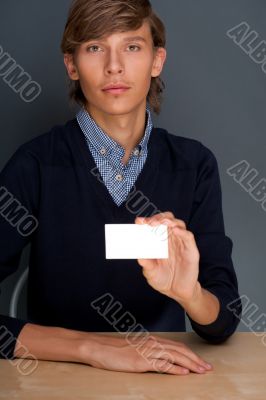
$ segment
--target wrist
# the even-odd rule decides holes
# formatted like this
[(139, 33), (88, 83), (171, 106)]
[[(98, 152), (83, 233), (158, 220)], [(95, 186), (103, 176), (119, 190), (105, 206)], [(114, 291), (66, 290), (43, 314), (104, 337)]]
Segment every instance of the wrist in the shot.
[(94, 333), (86, 332), (85, 336), (80, 337), (77, 341), (78, 345), (77, 347), (77, 351), (78, 361), (82, 363), (88, 364), (94, 366), (101, 353), (105, 343), (105, 340), (101, 340), (101, 334), (97, 333)]
[(201, 285), (199, 281), (197, 281), (194, 288), (192, 292), (189, 296), (185, 297), (181, 297), (176, 295), (175, 293), (171, 294), (171, 296), (170, 297), (177, 301), (183, 308), (189, 307), (189, 306), (197, 303), (201, 299), (203, 294)]
[(78, 340), (77, 352), (77, 356), (78, 362), (86, 364), (93, 366), (95, 366), (97, 362), (97, 356), (101, 351), (102, 344), (91, 337), (85, 338), (87, 339), (81, 338), (83, 339)]
[(98, 335), (88, 332), (78, 331), (61, 328), (58, 329), (59, 337), (57, 338), (58, 344), (58, 348), (62, 350), (65, 355), (62, 361), (67, 361), (81, 363), (92, 364), (95, 359), (96, 350), (98, 351), (99, 345), (96, 340)]
[(217, 297), (207, 290), (203, 288), (198, 284), (193, 297), (190, 300), (181, 302), (181, 304), (185, 311), (192, 320), (199, 324), (203, 325), (207, 325), (213, 323), (217, 318), (219, 314), (220, 307), (220, 303)]
[(201, 301), (203, 294), (203, 290), (201, 285), (199, 281), (197, 281), (197, 282), (194, 289), (193, 293), (190, 298), (183, 301), (183, 304), (186, 306), (194, 306), (192, 305), (197, 304)]
[(81, 350), (85, 343), (89, 343), (93, 339), (94, 335), (91, 333), (83, 331), (79, 331), (65, 328), (57, 327), (53, 328), (53, 336), (55, 341), (55, 345), (60, 353), (64, 353), (64, 358), (62, 358), (62, 361), (77, 362), (82, 362), (82, 354)]
[(89, 333), (72, 330), (59, 327), (53, 327), (43, 326), (35, 324), (27, 323), (23, 328), (17, 338), (14, 353), (15, 358), (27, 358), (28, 353), (32, 354), (35, 358), (42, 360), (64, 361), (69, 362), (80, 362), (80, 355), (79, 353), (80, 345), (86, 338), (92, 340), (93, 335)]

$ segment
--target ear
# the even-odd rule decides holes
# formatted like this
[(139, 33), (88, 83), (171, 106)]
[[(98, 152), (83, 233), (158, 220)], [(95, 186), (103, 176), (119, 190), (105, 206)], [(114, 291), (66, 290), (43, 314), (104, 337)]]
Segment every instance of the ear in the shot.
[(72, 80), (79, 80), (79, 76), (77, 68), (75, 65), (73, 55), (68, 53), (64, 54), (64, 63), (66, 67), (69, 77)]
[(153, 65), (152, 69), (152, 73), (151, 76), (154, 77), (158, 77), (161, 73), (166, 59), (167, 53), (165, 48), (161, 47), (159, 47), (156, 51)]

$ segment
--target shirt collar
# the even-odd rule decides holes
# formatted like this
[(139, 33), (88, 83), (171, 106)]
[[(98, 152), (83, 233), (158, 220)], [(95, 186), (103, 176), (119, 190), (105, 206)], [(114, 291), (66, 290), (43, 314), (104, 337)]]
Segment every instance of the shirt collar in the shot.
[[(86, 138), (94, 147), (99, 154), (100, 155), (107, 155), (113, 152), (117, 152), (123, 156), (124, 150), (119, 144), (110, 137), (99, 127), (95, 121), (84, 107), (83, 107), (77, 112), (76, 116), (78, 123)], [(132, 151), (138, 150), (142, 153), (146, 152), (149, 139), (153, 126), (151, 114), (148, 104), (147, 103), (146, 110), (146, 126), (144, 135), (139, 143)]]

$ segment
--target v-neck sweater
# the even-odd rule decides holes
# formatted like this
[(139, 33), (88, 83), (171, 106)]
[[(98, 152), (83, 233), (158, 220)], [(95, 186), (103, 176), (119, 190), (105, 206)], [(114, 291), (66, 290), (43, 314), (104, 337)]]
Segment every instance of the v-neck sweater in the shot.
[[(148, 144), (148, 155), (144, 166), (126, 200), (119, 206), (115, 203), (103, 182), (94, 160), (88, 149), (84, 135), (75, 118), (55, 127), (20, 146), (3, 168), (0, 177), (0, 282), (17, 270), (23, 248), (31, 242), (27, 291), (27, 320), (0, 315), (0, 347), (5, 341), (5, 335), (1, 335), (1, 330), (8, 331), (16, 339), (27, 322), (48, 326), (55, 326), (91, 332), (112, 331), (133, 329), (132, 320), (136, 322), (135, 327), (152, 332), (174, 331), (185, 332), (185, 312), (179, 303), (155, 290), (148, 284), (137, 261), (132, 259), (110, 260), (105, 258), (105, 243), (104, 224), (133, 224), (137, 216), (150, 216), (155, 213), (171, 211), (176, 218), (184, 221), (188, 230), (193, 233), (200, 253), (199, 278), (202, 287), (216, 295), (220, 303), (220, 310), (216, 321), (207, 325), (198, 324), (189, 317), (192, 327), (197, 334), (210, 342), (217, 343), (226, 340), (236, 329), (241, 311), (241, 305), (233, 312), (228, 305), (239, 298), (237, 278), (231, 257), (233, 242), (225, 233), (223, 216), (221, 187), (217, 161), (211, 150), (197, 140), (171, 134), (166, 129), (153, 127)], [(0, 350), (0, 358), (12, 358), (15, 345), (15, 340), (7, 348), (5, 355)], [(27, 233), (26, 217), (32, 216), (36, 222), (35, 229)], [(131, 317), (131, 329), (128, 322), (121, 324), (126, 315)], [(110, 313), (113, 305), (118, 305), (115, 309)], [(104, 300), (113, 299), (107, 304)], [(109, 309), (109, 320), (106, 316)]]

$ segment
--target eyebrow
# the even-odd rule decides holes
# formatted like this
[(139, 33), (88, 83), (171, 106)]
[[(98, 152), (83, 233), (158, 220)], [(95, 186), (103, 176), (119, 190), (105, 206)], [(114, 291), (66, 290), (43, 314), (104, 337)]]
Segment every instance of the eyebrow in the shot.
[(127, 37), (123, 39), (124, 42), (129, 41), (142, 41), (146, 43), (146, 39), (144, 37), (140, 36), (134, 36), (130, 37)]
[[(132, 37), (127, 37), (122, 40), (124, 42), (137, 41), (141, 41), (145, 43), (147, 43), (147, 41), (144, 37), (140, 36), (130, 36)], [(105, 38), (101, 38), (103, 39), (95, 39), (96, 40), (95, 41), (104, 42), (105, 40)], [(87, 42), (90, 42), (94, 41), (94, 39), (92, 39)]]

